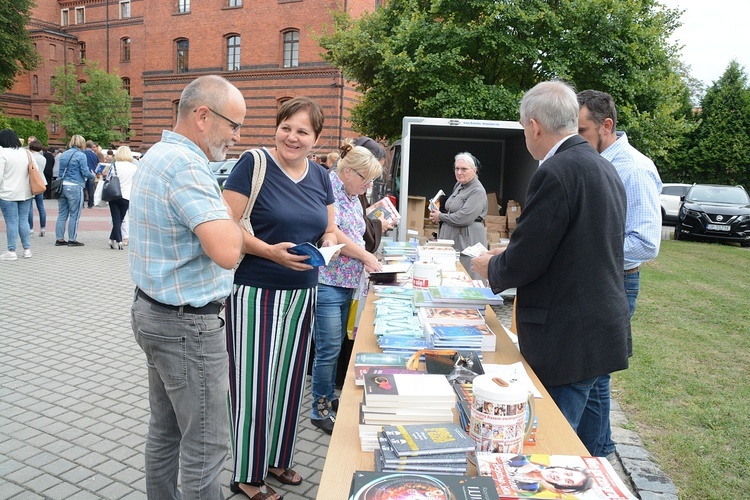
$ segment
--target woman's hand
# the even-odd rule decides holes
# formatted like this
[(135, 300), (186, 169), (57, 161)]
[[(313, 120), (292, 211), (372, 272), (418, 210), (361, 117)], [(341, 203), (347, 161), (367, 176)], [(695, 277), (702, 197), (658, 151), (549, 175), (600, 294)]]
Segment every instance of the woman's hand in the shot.
[(288, 249), (296, 246), (292, 243), (288, 242), (282, 242), (273, 245), (269, 245), (269, 254), (265, 257), (285, 267), (286, 267), (296, 271), (307, 271), (313, 269), (313, 267), (305, 262), (311, 257), (305, 255), (298, 255), (288, 252)]
[(369, 273), (374, 272), (378, 272), (382, 271), (382, 264), (376, 259), (374, 255), (368, 254), (369, 256), (362, 261), (364, 265), (365, 270)]
[(440, 211), (438, 210), (433, 210), (431, 211), (430, 212), (430, 220), (434, 223), (438, 223), (439, 221), (439, 217)]

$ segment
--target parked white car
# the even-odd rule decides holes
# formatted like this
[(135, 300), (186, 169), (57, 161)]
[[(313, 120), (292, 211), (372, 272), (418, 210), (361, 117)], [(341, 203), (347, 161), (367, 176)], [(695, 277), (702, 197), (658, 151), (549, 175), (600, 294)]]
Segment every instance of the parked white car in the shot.
[(681, 199), (687, 192), (691, 185), (692, 184), (670, 183), (664, 183), (662, 189), (660, 196), (662, 219), (663, 224), (669, 223), (674, 224), (677, 220)]

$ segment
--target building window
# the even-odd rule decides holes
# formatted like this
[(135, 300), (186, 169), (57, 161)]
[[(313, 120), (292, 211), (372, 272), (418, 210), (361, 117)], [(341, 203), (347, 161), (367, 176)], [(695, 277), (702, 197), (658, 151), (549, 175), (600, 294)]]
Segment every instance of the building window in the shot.
[(79, 61), (80, 63), (84, 63), (86, 58), (86, 43), (84, 42), (79, 42), (78, 46), (79, 52)]
[(32, 87), (34, 95), (39, 93), (39, 82), (38, 75), (33, 75), (32, 82)]
[(125, 77), (123, 78), (122, 79), (122, 88), (126, 91), (128, 95), (130, 95), (130, 91), (131, 85), (130, 78)]
[(232, 35), (227, 38), (227, 71), (236, 71), (240, 69), (240, 59), (241, 37), (238, 35)]
[(242, 5), (242, 0), (229, 0), (228, 2), (228, 6), (231, 7), (241, 7)]
[(55, 76), (51, 76), (50, 79), (50, 93), (52, 96), (55, 92)]
[(187, 72), (189, 68), (189, 41), (183, 39), (176, 42), (177, 53), (176, 64), (177, 72), (182, 73)]
[(121, 61), (125, 62), (130, 61), (131, 57), (131, 39), (128, 37), (124, 37), (126, 38), (121, 39)]
[(76, 91), (80, 93), (82, 86), (87, 82), (84, 80), (78, 80), (76, 84)]
[(34, 121), (39, 121), (39, 115), (34, 115)]
[(178, 0), (178, 12), (181, 13), (189, 13), (190, 11), (190, 0)]
[(61, 14), (61, 26), (69, 26), (70, 22), (69, 13), (69, 9), (62, 9)]
[(49, 49), (49, 59), (53, 61), (57, 61), (56, 45), (54, 44), (50, 44)]
[(297, 67), (299, 64), (299, 31), (288, 31), (283, 34), (283, 67)]
[(131, 4), (130, 0), (120, 0), (120, 18), (122, 19), (126, 19), (131, 17), (131, 12), (130, 10)]
[(51, 123), (50, 128), (51, 133), (57, 133), (57, 125), (56, 121), (53, 120)]
[(84, 24), (85, 22), (85, 8), (83, 7), (78, 7), (75, 9), (76, 23), (77, 24)]

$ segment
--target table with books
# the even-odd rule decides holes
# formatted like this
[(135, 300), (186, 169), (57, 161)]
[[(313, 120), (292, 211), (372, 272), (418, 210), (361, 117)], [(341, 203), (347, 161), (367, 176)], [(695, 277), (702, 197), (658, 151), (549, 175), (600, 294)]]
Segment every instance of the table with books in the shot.
[[(372, 353), (380, 351), (374, 332), (375, 302), (374, 293), (370, 293), (361, 317), (352, 355), (343, 388), (334, 431), (330, 441), (319, 489), (319, 498), (348, 499), (354, 471), (375, 471), (374, 453), (362, 451), (360, 445), (360, 404), (363, 400), (363, 387), (355, 384), (355, 371), (354, 366), (356, 353)], [(542, 397), (535, 400), (538, 421), (535, 433), (535, 444), (530, 447), (524, 446), (524, 453), (559, 455), (587, 455), (587, 451), (551, 398), (503, 328), (491, 307), (486, 306), (485, 318), (487, 326), (496, 333), (496, 347), (494, 351), (482, 353), (482, 363), (508, 365), (521, 362)], [(457, 411), (453, 410), (454, 420), (458, 422)], [(475, 469), (471, 466), (468, 474), (475, 474)]]

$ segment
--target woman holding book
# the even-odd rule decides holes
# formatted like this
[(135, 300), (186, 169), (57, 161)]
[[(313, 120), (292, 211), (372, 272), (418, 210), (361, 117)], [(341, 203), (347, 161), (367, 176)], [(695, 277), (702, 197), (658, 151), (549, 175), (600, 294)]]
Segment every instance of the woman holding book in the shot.
[[(285, 102), (279, 109), (276, 119), (275, 148), (260, 151), (267, 167), (251, 215), (254, 235), (245, 231), (243, 249), (245, 256), (235, 273), (235, 288), (227, 303), (227, 345), (230, 361), (230, 400), (233, 423), (232, 427), (234, 471), (230, 485), (231, 492), (244, 494), (250, 498), (277, 500), (281, 498), (263, 483), (269, 474), (283, 484), (298, 485), (303, 479), (292, 467), (307, 366), (310, 336), (314, 323), (319, 270), (305, 262), (309, 257), (290, 253), (287, 249), (304, 242), (325, 246), (336, 245), (333, 192), (327, 170), (307, 159), (323, 128), (324, 116), (319, 103), (304, 97), (298, 97)], [(251, 193), (251, 177), (256, 166), (253, 154), (244, 154), (226, 180), (223, 196), (236, 221), (243, 215)]]
[[(468, 247), (478, 243), (487, 246), (486, 231), (484, 224), (484, 219), (487, 213), (487, 197), (485, 189), (478, 178), (479, 162), (474, 156), (467, 152), (463, 152), (456, 155), (454, 161), (454, 171), (457, 182), (452, 193), (445, 202), (444, 211), (437, 209), (431, 210), (430, 215), (432, 222), (440, 224), (438, 238), (453, 240), (456, 251), (460, 252)], [(471, 257), (461, 255), (461, 262), (465, 270), (476, 279), (471, 269)]]
[(358, 287), (363, 270), (370, 272), (383, 269), (373, 254), (365, 250), (365, 220), (359, 198), (382, 172), (381, 164), (368, 149), (345, 142), (340, 149), (340, 159), (329, 172), (335, 200), (334, 207), (337, 242), (345, 244), (339, 255), (332, 258), (328, 265), (319, 268), (318, 300), (314, 333), (315, 352), (312, 373), (312, 398), (311, 423), (330, 435), (334, 425), (335, 382), (338, 360), (346, 333), (350, 304), (353, 293)]

